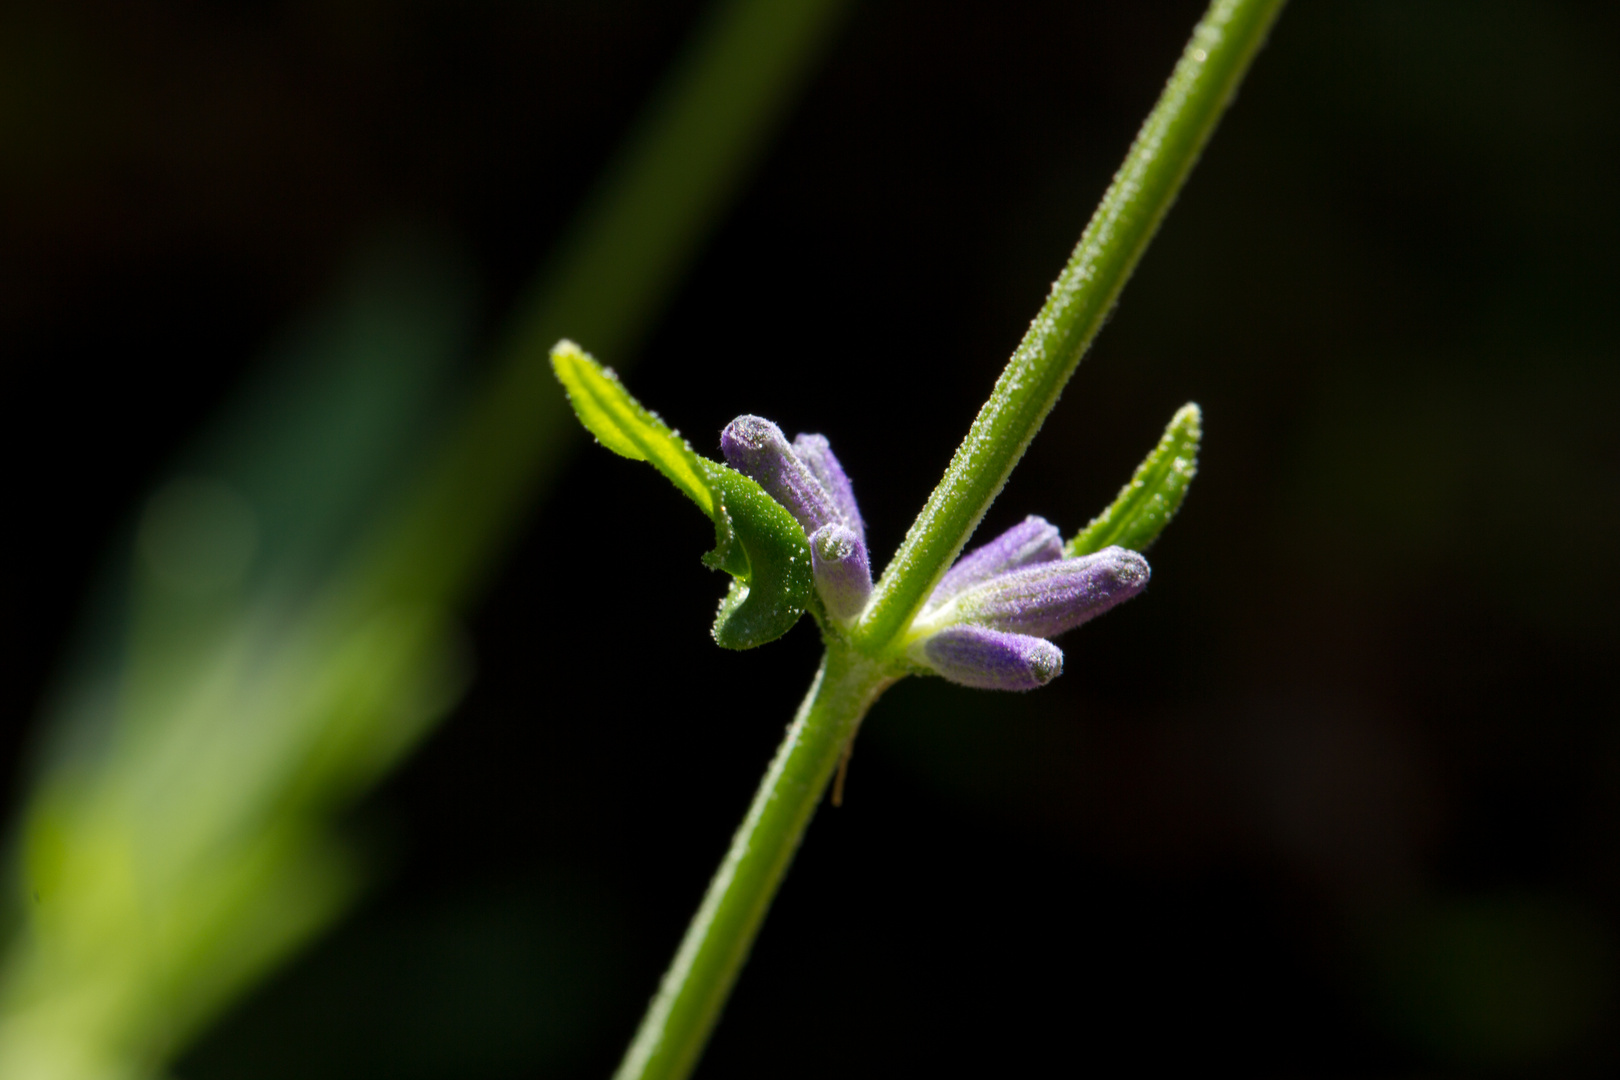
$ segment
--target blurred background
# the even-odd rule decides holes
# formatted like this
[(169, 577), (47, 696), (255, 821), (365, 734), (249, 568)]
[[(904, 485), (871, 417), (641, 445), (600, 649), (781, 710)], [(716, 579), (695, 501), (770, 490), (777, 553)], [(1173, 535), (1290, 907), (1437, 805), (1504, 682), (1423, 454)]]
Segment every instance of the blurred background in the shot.
[[(1065, 676), (1030, 696), (994, 695), (916, 679), (894, 688), (865, 722), (843, 807), (816, 820), (698, 1075), (805, 1077), (1229, 1067), (1264, 1076), (1612, 1075), (1620, 1055), (1620, 734), (1614, 722), (1620, 497), (1614, 193), (1620, 189), (1620, 11), (1601, 3), (1299, 0), (1290, 7), (1107, 328), (989, 518), (983, 536), (1038, 512), (1071, 533), (1104, 505), (1184, 400), (1205, 408), (1203, 467), (1181, 516), (1153, 551), (1148, 594), (1064, 639)], [(258, 543), (281, 553), (261, 596), (320, 561), (315, 537), (342, 535), (419, 461), (457, 388), (470, 384), (701, 14), (699, 3), (637, 0), (453, 3), (15, 0), (0, 10), (0, 311), (7, 460), (0, 743), (13, 813), (60, 735), (41, 732), (121, 608), (103, 598), (132, 558), (187, 597), (234, 579)], [(513, 545), (486, 579), (427, 698), (460, 704), (340, 825), (366, 871), (345, 916), (206, 1027), (172, 1070), (184, 1079), (595, 1077), (610, 1073), (817, 662), (812, 624), (755, 653), (722, 653), (706, 634), (724, 579), (698, 564), (711, 528), (655, 473), (588, 445), (568, 428)], [(742, 411), (828, 435), (856, 484), (879, 561), (896, 546), (1061, 265), (1178, 55), (1202, 4), (856, 0), (640, 346), (622, 357), (580, 337), (705, 453)], [(258, 451), (215, 489), (185, 463), (232, 458), (249, 432)], [(165, 528), (205, 518), (218, 541), (199, 562)], [(354, 481), (325, 475), (331, 433), (353, 440)]]

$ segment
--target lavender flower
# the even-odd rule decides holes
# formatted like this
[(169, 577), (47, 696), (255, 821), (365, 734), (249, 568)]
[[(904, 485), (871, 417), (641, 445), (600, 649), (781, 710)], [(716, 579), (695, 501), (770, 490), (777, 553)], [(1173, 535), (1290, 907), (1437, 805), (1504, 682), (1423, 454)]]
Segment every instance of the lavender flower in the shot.
[(1143, 590), (1151, 573), (1146, 558), (1135, 552), (1115, 546), (1085, 557), (1058, 560), (1002, 573), (948, 601), (958, 620), (986, 625), (1003, 630), (1043, 637), (1055, 635), (1090, 620)]
[(764, 490), (790, 511), (809, 536), (827, 524), (847, 524), (835, 500), (808, 466), (797, 456), (777, 425), (758, 416), (744, 415), (732, 421), (721, 434), (721, 449), (729, 465), (758, 482)]
[(846, 622), (854, 619), (865, 608), (872, 586), (867, 550), (859, 534), (848, 526), (833, 523), (818, 530), (810, 537), (813, 573), (817, 588), (831, 618)]
[(1063, 652), (1056, 646), (1040, 637), (1004, 632), (982, 626), (958, 624), (939, 631), (920, 642), (912, 655), (949, 681), (981, 689), (1028, 690), (1040, 687), (1062, 672)]
[[(1064, 558), (1060, 530), (1039, 516), (1031, 516), (989, 542), (963, 556), (943, 577), (913, 624), (907, 655), (913, 662), (959, 684), (986, 689), (1027, 690), (1043, 685), (1061, 673), (1064, 655), (1048, 638), (1079, 625), (1142, 591), (1150, 577), (1149, 565), (1139, 553), (1115, 546), (1077, 558)], [(848, 479), (824, 436), (802, 433), (790, 444), (776, 423), (747, 414), (729, 424), (720, 438), (727, 463), (754, 480), (793, 515), (809, 537), (815, 586), (829, 617), (846, 628), (860, 617), (873, 589), (863, 522)]]
[(828, 441), (823, 435), (802, 433), (796, 436), (792, 448), (794, 453), (813, 474), (838, 508), (847, 526), (853, 530), (864, 546), (866, 538), (863, 521), (848, 478), (831, 449)]
[(823, 435), (800, 434), (790, 446), (778, 425), (757, 416), (745, 415), (733, 420), (721, 434), (721, 449), (729, 465), (755, 481), (790, 512), (810, 538), (814, 576), (818, 592), (831, 618), (847, 625), (864, 609), (872, 587), (863, 523), (848, 478)]
[(1115, 546), (1078, 558), (1061, 558), (1061, 540), (1054, 526), (1033, 516), (962, 558), (942, 579), (913, 626), (914, 637), (907, 651), (911, 659), (953, 682), (980, 688), (1026, 690), (1043, 685), (1062, 671), (1062, 652), (1046, 638), (1076, 627), (1142, 591), (1151, 576), (1148, 563), (1139, 553)]
[(1062, 558), (1062, 541), (1060, 531), (1045, 519), (1032, 515), (990, 542), (961, 557), (947, 572), (933, 592), (925, 607), (925, 611), (936, 607), (962, 592), (992, 577), (1026, 565), (1053, 561)]

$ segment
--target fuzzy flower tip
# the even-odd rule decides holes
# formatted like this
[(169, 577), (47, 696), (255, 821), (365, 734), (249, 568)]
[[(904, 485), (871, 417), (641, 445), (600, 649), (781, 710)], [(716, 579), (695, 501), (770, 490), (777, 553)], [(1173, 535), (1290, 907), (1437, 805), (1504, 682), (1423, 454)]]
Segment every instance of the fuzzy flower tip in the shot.
[(974, 688), (1008, 690), (1028, 690), (1041, 687), (1062, 672), (1063, 652), (1056, 646), (1043, 638), (1006, 632), (969, 624), (959, 624), (944, 628), (921, 642), (917, 658), (949, 681)]
[(831, 618), (846, 623), (858, 618), (871, 592), (872, 586), (863, 522), (848, 478), (823, 435), (801, 434), (790, 445), (778, 425), (757, 416), (744, 415), (731, 422), (721, 434), (721, 450), (728, 464), (755, 481), (794, 516), (810, 540), (816, 588)]
[(912, 659), (954, 682), (982, 688), (1024, 690), (1043, 685), (1062, 671), (1062, 652), (1046, 639), (1085, 622), (1142, 591), (1150, 577), (1149, 564), (1139, 553), (1115, 546), (1080, 558), (1062, 558), (1058, 531), (1040, 518), (1032, 517), (964, 557), (944, 576), (913, 627), (919, 633), (907, 651)]
[(866, 547), (858, 534), (850, 527), (840, 524), (831, 524), (817, 530), (810, 538), (813, 574), (818, 590), (831, 617), (842, 622), (852, 620), (864, 610), (872, 589), (871, 575)]

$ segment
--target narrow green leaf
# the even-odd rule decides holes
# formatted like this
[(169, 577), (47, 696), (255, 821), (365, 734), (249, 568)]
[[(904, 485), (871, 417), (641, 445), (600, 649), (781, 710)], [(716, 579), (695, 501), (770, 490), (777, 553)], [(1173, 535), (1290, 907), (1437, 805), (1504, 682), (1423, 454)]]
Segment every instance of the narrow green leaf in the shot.
[(1191, 402), (1175, 413), (1156, 447), (1138, 467), (1129, 483), (1123, 488), (1113, 503), (1064, 546), (1069, 558), (1091, 553), (1112, 545), (1145, 552), (1176, 513), (1197, 470), (1197, 456), (1201, 438), (1201, 410)]
[(717, 505), (696, 461), (702, 460), (681, 437), (632, 397), (612, 371), (602, 367), (571, 341), (562, 340), (551, 350), (552, 365), (579, 419), (603, 446), (627, 458), (649, 461), (713, 519)]
[(791, 629), (812, 599), (813, 581), (808, 541), (799, 522), (753, 480), (724, 465), (698, 455), (687, 442), (635, 399), (615, 376), (570, 341), (563, 340), (551, 352), (553, 368), (582, 424), (607, 448), (625, 457), (652, 463), (713, 520), (717, 546), (703, 557), (706, 565), (730, 573), (735, 579), (719, 610), (712, 632), (717, 643), (729, 649), (747, 649), (773, 641)]

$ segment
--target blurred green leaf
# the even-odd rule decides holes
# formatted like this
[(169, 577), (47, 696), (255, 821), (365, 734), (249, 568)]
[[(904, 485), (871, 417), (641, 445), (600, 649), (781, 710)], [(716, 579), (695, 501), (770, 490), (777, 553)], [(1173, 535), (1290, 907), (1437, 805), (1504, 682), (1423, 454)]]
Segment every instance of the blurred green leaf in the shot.
[[(363, 875), (354, 854), (336, 838), (332, 817), (396, 762), (459, 698), (469, 673), (457, 624), (557, 466), (573, 430), (543, 358), (561, 332), (589, 336), (620, 356), (633, 353), (809, 71), (845, 0), (721, 0), (705, 18), (568, 237), (521, 303), (487, 378), (458, 402), (444, 384), (468, 337), (466, 274), (434, 252), (381, 250), (316, 317), (305, 322), (151, 501), (102, 592), (83, 648), (47, 709), (44, 746), (14, 845), (0, 982), (0, 1077), (34, 1080), (139, 1080), (152, 1075), (240, 993), (332, 921), (355, 895)], [(718, 561), (749, 576), (724, 603), (715, 636), (733, 648), (781, 634), (801, 612), (783, 599), (807, 591), (808, 564), (774, 515), (782, 509), (726, 472), (703, 473), (726, 527)]]
[(468, 672), (451, 614), (444, 606), (404, 602), (362, 607), (344, 592), (339, 553), (396, 485), (401, 464), (432, 424), (435, 398), (470, 329), (465, 276), (452, 257), (421, 238), (398, 237), (365, 251), (332, 301), (292, 333), (266, 369), (149, 500), (133, 532), (128, 572), (101, 596), (102, 629), (67, 676), (18, 841), (17, 922), (0, 979), (0, 1077), (91, 1078), (136, 1076), (210, 1020), (225, 1003), (333, 919), (358, 889), (362, 874), (353, 853), (331, 835), (327, 817), (399, 758), (458, 699)]

